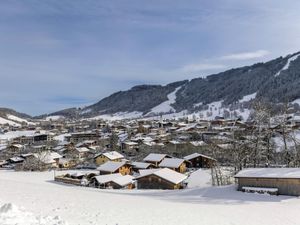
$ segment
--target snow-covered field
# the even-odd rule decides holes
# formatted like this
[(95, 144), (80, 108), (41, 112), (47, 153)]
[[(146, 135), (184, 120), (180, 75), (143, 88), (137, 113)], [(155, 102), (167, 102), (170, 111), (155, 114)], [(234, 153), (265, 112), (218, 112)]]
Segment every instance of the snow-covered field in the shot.
[(299, 224), (300, 198), (286, 196), (273, 196), (236, 192), (235, 186), (217, 187), (209, 187), (209, 176), (202, 171), (198, 171), (189, 179), (198, 179), (204, 175), (203, 181), (192, 180), (194, 187), (183, 190), (171, 191), (153, 190), (149, 191), (137, 190), (104, 190), (53, 183), (53, 172), (15, 172), (1, 170), (0, 175), (0, 225), (18, 224), (27, 225), (48, 224), (52, 225), (56, 224), (83, 225), (87, 224), (128, 225), (171, 225), (175, 224), (194, 225), (198, 224), (213, 225), (217, 224), (228, 225), (252, 225), (256, 224), (263, 225), (292, 225)]

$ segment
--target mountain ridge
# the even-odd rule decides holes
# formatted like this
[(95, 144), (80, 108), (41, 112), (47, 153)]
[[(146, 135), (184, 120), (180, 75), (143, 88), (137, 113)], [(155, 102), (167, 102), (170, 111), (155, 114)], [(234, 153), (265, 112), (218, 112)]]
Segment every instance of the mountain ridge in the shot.
[(292, 102), (300, 97), (300, 89), (299, 87), (300, 81), (300, 51), (283, 57), (282, 56), (267, 62), (261, 62), (248, 66), (234, 68), (215, 74), (209, 75), (204, 78), (200, 77), (189, 80), (184, 80), (170, 83), (166, 85), (137, 85), (128, 90), (116, 92), (85, 108), (71, 108), (52, 113), (47, 115), (60, 115), (68, 117), (81, 117), (86, 118), (112, 114), (138, 112), (143, 116), (157, 114), (165, 114), (169, 112), (158, 112), (152, 113), (153, 109), (158, 106), (169, 101), (168, 95), (179, 88), (175, 94), (175, 101), (168, 105), (176, 112), (180, 112), (185, 110), (189, 112), (206, 109), (208, 104), (221, 101), (223, 104), (228, 106), (237, 102), (245, 96), (256, 93), (256, 99), (263, 99), (275, 103), (285, 102), (287, 101)]

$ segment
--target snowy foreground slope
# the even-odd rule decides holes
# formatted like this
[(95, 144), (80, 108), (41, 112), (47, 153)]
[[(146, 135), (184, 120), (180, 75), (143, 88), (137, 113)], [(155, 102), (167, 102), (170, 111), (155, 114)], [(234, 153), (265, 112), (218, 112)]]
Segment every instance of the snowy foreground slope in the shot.
[[(0, 171), (0, 224), (6, 225), (17, 224), (27, 225), (48, 224), (52, 225), (57, 224), (83, 225), (87, 224), (128, 225), (171, 225), (175, 224), (194, 225), (198, 224), (211, 225), (219, 224), (224, 225), (252, 225), (256, 224), (263, 225), (282, 225), (299, 224), (300, 199), (295, 197), (262, 195), (237, 192), (234, 186), (220, 187), (209, 187), (207, 182), (192, 181), (196, 186), (204, 184), (206, 186), (175, 191), (160, 191), (156, 190), (148, 191), (103, 190), (63, 185), (53, 182), (53, 172), (38, 173), (5, 171)], [(32, 219), (32, 224), (22, 220), (10, 222), (5, 221), (9, 213), (19, 215), (23, 212), (26, 216), (23, 218)], [(202, 172), (190, 179), (198, 178)], [(44, 222), (37, 222), (39, 218), (43, 218)], [(23, 207), (26, 211), (19, 210)]]

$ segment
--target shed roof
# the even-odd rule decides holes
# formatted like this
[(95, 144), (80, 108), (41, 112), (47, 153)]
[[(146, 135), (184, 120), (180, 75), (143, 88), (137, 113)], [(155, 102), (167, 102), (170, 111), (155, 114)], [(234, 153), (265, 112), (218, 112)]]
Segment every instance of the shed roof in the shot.
[(236, 178), (299, 178), (300, 180), (300, 168), (248, 168), (250, 169), (245, 169), (240, 171), (240, 172), (235, 175)]

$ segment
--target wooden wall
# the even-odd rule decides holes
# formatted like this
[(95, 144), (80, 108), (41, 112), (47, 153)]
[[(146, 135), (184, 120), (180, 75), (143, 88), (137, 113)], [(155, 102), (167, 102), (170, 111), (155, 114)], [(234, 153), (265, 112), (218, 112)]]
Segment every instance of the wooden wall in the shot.
[(255, 187), (276, 188), (278, 188), (278, 194), (283, 195), (285, 195), (300, 196), (300, 179), (284, 178), (237, 178), (238, 180), (238, 190), (241, 190), (243, 186)]
[(176, 185), (157, 176), (152, 174), (152, 175), (147, 176), (137, 179), (137, 188), (140, 189), (180, 189), (181, 187), (181, 185), (180, 184)]

